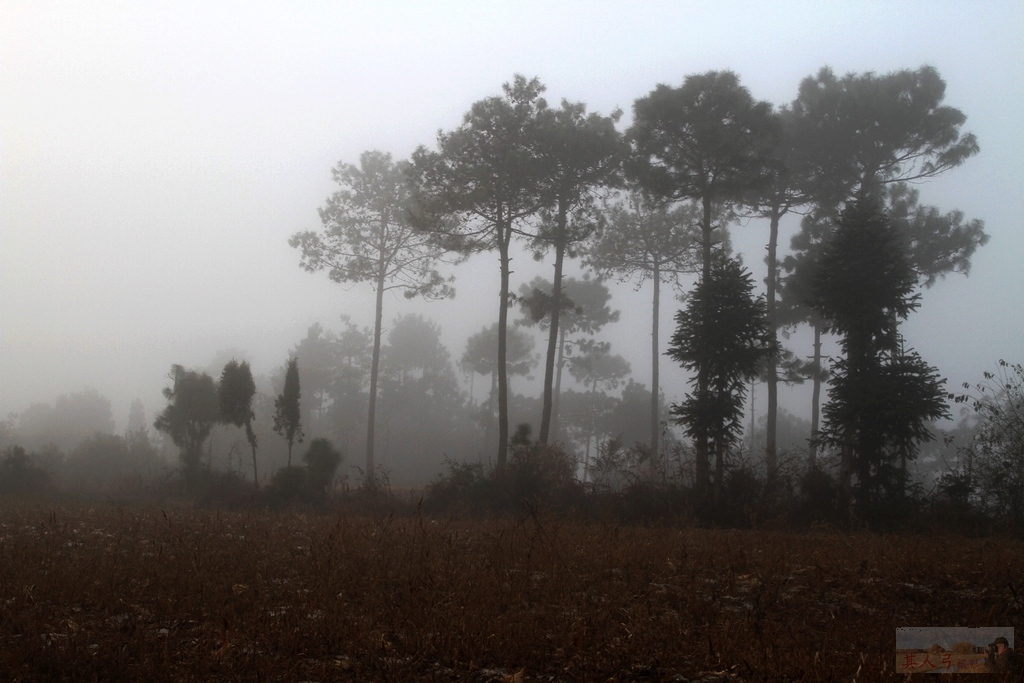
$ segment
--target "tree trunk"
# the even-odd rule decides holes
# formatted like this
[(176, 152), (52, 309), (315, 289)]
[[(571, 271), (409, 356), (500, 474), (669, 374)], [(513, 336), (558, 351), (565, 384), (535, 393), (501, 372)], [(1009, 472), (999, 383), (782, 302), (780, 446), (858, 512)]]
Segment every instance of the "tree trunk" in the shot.
[(821, 379), (821, 326), (815, 322), (814, 326), (814, 338), (812, 368), (814, 374), (813, 379), (811, 424), (810, 456), (810, 464), (816, 467), (816, 463), (819, 435)]
[(586, 483), (589, 475), (589, 467), (591, 448), (591, 442), (594, 437), (595, 431), (595, 402), (597, 378), (595, 377), (593, 381), (590, 393), (589, 408), (589, 428), (585, 451), (584, 467), (583, 482)]
[(496, 367), (491, 373), (491, 379), (490, 388), (486, 405), (487, 414), (486, 419), (483, 450), (486, 451), (493, 447), (495, 405), (497, 390), (497, 372)]
[(504, 473), (506, 465), (509, 433), (508, 410), (507, 340), (508, 304), (510, 268), (509, 246), (511, 239), (511, 226), (499, 221), (498, 230), (501, 278), (498, 329), (498, 400), (499, 424), (499, 440), (496, 464), (496, 471), (499, 476)]
[(567, 214), (565, 203), (560, 200), (558, 209), (557, 226), (557, 236), (555, 244), (555, 257), (553, 286), (552, 293), (553, 299), (550, 322), (547, 353), (546, 355), (542, 415), (539, 436), (539, 442), (546, 445), (549, 441), (553, 403), (553, 377), (560, 318), (563, 266), (565, 245), (564, 240), (566, 226)]
[(555, 383), (553, 399), (552, 418), (552, 424), (551, 431), (557, 438), (560, 433), (560, 398), (562, 374), (564, 366), (565, 330), (563, 326), (559, 331), (558, 354), (557, 354)]
[[(778, 270), (777, 247), (780, 219), (783, 213), (777, 201), (772, 206), (770, 217), (770, 232), (767, 257), (766, 302), (767, 319), (772, 343), (777, 343), (777, 318), (776, 303)], [(778, 401), (778, 367), (777, 356), (773, 355), (769, 358), (767, 377), (767, 401), (765, 454), (767, 478), (770, 483), (774, 479), (777, 467), (777, 423)]]
[[(710, 491), (710, 445), (707, 438), (697, 438), (694, 443), (695, 453), (695, 466), (696, 486), (698, 498), (705, 498)], [(712, 213), (711, 200), (710, 196), (704, 196), (702, 200), (703, 209), (702, 232), (702, 283), (707, 283), (711, 276), (711, 246), (712, 234), (711, 217)], [(697, 394), (703, 400), (707, 398), (709, 389), (709, 381), (706, 368), (699, 367), (697, 373)]]
[(720, 437), (716, 437), (714, 441), (715, 459), (715, 472), (713, 486), (713, 505), (716, 511), (720, 509), (722, 500), (722, 494), (724, 474), (724, 465), (725, 443), (724, 439)]
[(247, 439), (251, 448), (254, 474), (254, 483), (256, 488), (259, 489), (259, 484), (257, 464), (257, 445), (256, 436), (252, 428), (251, 420), (247, 420), (245, 424)]
[(382, 326), (384, 279), (384, 270), (382, 265), (378, 270), (376, 289), (375, 323), (372, 355), (367, 425), (365, 482), (367, 487), (373, 487), (375, 482), (374, 467), (375, 418), (378, 382)]
[(653, 465), (658, 460), (660, 431), (659, 414), (659, 337), (660, 290), (660, 264), (655, 258), (652, 278), (653, 282), (652, 322), (652, 392), (650, 424), (651, 429), (650, 446), (651, 461)]

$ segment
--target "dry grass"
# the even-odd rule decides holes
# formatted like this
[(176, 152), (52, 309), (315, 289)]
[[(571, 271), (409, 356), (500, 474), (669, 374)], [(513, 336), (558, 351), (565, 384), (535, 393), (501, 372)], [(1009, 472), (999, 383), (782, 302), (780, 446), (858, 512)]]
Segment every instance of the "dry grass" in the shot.
[(895, 671), (894, 629), (901, 626), (1021, 625), (1024, 612), (1014, 593), (1024, 587), (1024, 544), (994, 540), (633, 528), (576, 524), (536, 518), (480, 522), (410, 518), (349, 518), (282, 513), (106, 508), (70, 509), (0, 508), (0, 679), (13, 681), (266, 680), (496, 681), (719, 680), (766, 681), (907, 680)]

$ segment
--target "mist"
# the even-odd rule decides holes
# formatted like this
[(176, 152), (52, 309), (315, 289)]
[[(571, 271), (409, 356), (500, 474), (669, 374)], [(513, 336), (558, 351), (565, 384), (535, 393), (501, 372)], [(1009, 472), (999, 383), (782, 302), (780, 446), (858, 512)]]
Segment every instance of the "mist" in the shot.
[[(732, 68), (755, 97), (780, 105), (794, 100), (800, 80), (828, 64), (838, 74), (936, 67), (947, 84), (946, 103), (963, 111), (982, 151), (961, 167), (919, 185), (922, 203), (984, 220), (992, 241), (973, 256), (970, 277), (952, 273), (922, 293), (921, 308), (900, 328), (908, 343), (939, 368), (951, 387), (978, 380), (1002, 358), (1019, 361), (1024, 356), (1019, 309), (1024, 280), (1018, 261), (1024, 250), (1024, 145), (1014, 115), (1024, 108), (1024, 62), (1018, 32), (1024, 11), (1013, 3), (902, 3), (893, 7), (791, 3), (770, 9), (744, 3), (703, 8), (679, 3), (647, 3), (642, 13), (614, 3), (560, 4), (519, 3), (484, 9), (464, 2), (430, 8), (401, 4), (382, 9), (347, 5), (171, 6), (25, 4), (8, 7), (0, 36), (0, 86), (7, 102), (0, 112), (0, 413), (29, 448), (55, 442), (67, 454), (95, 431), (124, 434), (134, 400), (141, 400), (148, 430), (166, 402), (172, 364), (218, 376), (230, 358), (250, 361), (263, 402), (256, 419), (268, 421), (286, 362), (316, 325), (335, 335), (372, 326), (374, 297), (370, 286), (334, 284), (324, 273), (304, 273), (288, 237), (321, 226), (317, 211), (335, 189), (330, 169), (375, 148), (405, 160), (418, 145), (434, 146), (437, 131), (455, 128), (474, 101), (493, 95), (516, 73), (539, 77), (553, 106), (564, 97), (605, 115), (621, 107), (620, 131), (629, 125), (632, 103), (661, 83), (678, 85), (686, 74)], [(450, 423), (410, 452), (423, 412), (402, 420), (385, 410), (377, 434), (382, 463), (397, 483), (426, 482), (444, 467), (444, 459), (488, 460), (487, 424), (477, 419), (491, 380), (458, 367), (470, 337), (497, 320), (497, 255), (488, 251), (444, 272), (454, 277), (455, 298), (429, 303), (387, 295), (384, 340), (412, 315), (435, 329), (452, 397)], [(607, 281), (618, 319), (599, 333), (631, 366), (631, 375), (606, 393), (619, 402), (630, 379), (649, 390), (649, 288)], [(110, 404), (75, 437), (27, 433), (33, 417), (86, 393)], [(326, 411), (308, 418), (306, 437), (329, 436), (342, 447), (352, 477), (366, 439), (354, 405), (348, 422)], [(729, 227), (733, 246), (762, 288), (767, 221), (745, 218)], [(538, 423), (541, 369), (512, 379), (512, 422)], [(551, 266), (515, 245), (512, 291), (536, 276), (551, 277)], [(238, 467), (237, 428), (217, 427), (210, 456), (218, 467)], [(663, 357), (661, 386), (667, 405), (683, 399), (688, 376)], [(283, 441), (264, 424), (263, 471), (269, 473), (283, 461)], [(807, 419), (810, 388), (784, 388), (780, 402), (793, 416)], [(680, 302), (663, 295), (660, 347), (665, 349)], [(786, 250), (800, 218), (784, 221), (779, 243)], [(809, 354), (810, 338), (804, 329), (786, 343)], [(154, 447), (173, 466), (176, 449), (159, 441)], [(753, 392), (754, 423), (766, 400), (760, 387)], [(566, 372), (563, 391), (585, 392)], [(539, 355), (545, 338), (531, 329)], [(575, 261), (566, 274), (585, 274)]]

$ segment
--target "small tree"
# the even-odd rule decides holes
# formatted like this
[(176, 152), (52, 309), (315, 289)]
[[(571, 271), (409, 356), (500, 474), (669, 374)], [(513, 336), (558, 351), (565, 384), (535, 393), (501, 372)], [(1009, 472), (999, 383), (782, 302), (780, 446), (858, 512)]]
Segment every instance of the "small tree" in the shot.
[(202, 445), (219, 419), (220, 407), (216, 383), (209, 374), (185, 370), (181, 365), (174, 365), (170, 374), (173, 384), (162, 391), (169, 404), (153, 423), (157, 430), (168, 434), (179, 449), (185, 482), (190, 486), (197, 483), (201, 465)]
[(222, 372), (219, 390), (221, 420), (225, 423), (245, 428), (246, 436), (251, 449), (255, 484), (258, 489), (259, 483), (257, 461), (257, 437), (251, 425), (255, 416), (252, 405), (256, 391), (255, 384), (248, 362), (233, 360), (226, 364)]
[(301, 444), (304, 438), (301, 423), (300, 396), (300, 384), (297, 357), (291, 357), (287, 364), (283, 392), (275, 399), (274, 431), (288, 442), (288, 467), (291, 467), (293, 445), (296, 441)]
[[(735, 258), (720, 253), (712, 260), (710, 276), (698, 284), (687, 307), (676, 315), (677, 328), (666, 354), (686, 368), (699, 374), (689, 382), (693, 390), (680, 405), (672, 405), (672, 412), (694, 443), (695, 450), (715, 453), (713, 504), (720, 506), (726, 451), (739, 439), (747, 381), (756, 376), (765, 360), (775, 353), (775, 346), (762, 297), (753, 298), (753, 278)], [(698, 495), (706, 495), (707, 491), (698, 479)], [(705, 382), (698, 381), (698, 377), (705, 377)]]

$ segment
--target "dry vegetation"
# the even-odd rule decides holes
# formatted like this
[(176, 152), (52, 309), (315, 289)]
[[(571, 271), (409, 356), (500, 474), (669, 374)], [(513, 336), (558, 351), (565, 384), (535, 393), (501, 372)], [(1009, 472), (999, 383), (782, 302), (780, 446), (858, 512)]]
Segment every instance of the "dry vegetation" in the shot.
[(1024, 589), (1024, 543), (1007, 541), (820, 533), (800, 534), (590, 525), (526, 515), (519, 519), (489, 521), (175, 509), (98, 507), (77, 509), (9, 506), (0, 510), (0, 679), (16, 681), (92, 680), (109, 681), (217, 680), (546, 681), (761, 681), (908, 680), (895, 672), (894, 628), (901, 626), (966, 625), (1022, 625), (1024, 612), (1017, 594)]

